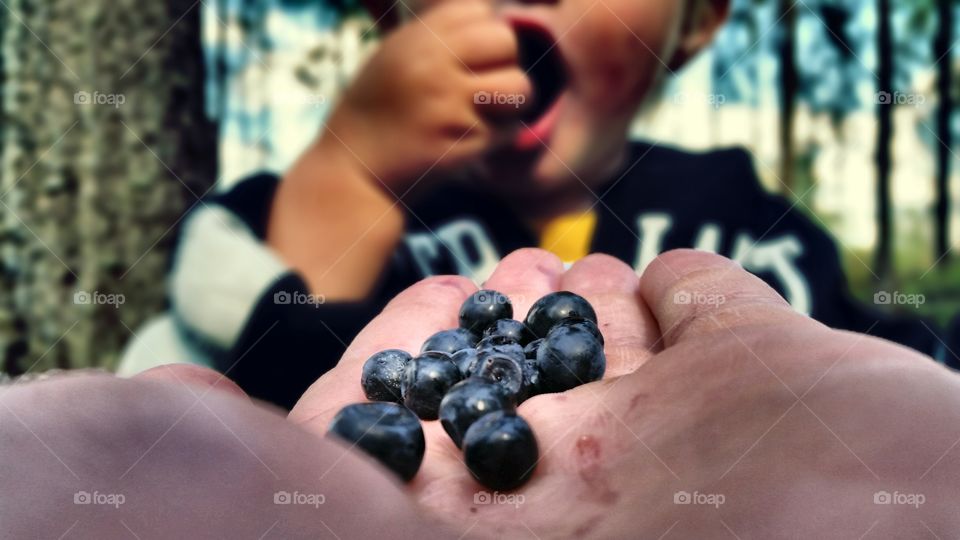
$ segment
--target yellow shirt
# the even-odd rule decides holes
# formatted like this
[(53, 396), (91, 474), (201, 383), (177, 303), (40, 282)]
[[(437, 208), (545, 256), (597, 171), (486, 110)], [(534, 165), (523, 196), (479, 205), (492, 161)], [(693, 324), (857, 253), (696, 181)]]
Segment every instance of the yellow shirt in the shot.
[(597, 221), (596, 211), (590, 210), (585, 212), (579, 212), (558, 217), (551, 221), (544, 227), (540, 242), (540, 247), (555, 254), (566, 264), (570, 264), (589, 254), (590, 247)]

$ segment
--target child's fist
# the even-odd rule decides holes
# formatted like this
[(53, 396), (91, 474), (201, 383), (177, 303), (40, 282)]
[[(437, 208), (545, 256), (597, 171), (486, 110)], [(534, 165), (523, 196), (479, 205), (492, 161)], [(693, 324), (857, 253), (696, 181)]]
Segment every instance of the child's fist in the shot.
[(517, 40), (509, 24), (497, 18), (490, 4), (481, 0), (460, 0), (439, 4), (389, 35), (346, 92), (331, 117), (325, 137), (340, 145), (373, 174), (389, 185), (403, 187), (433, 168), (455, 165), (476, 157), (509, 134), (510, 120), (518, 117), (531, 96), (531, 83), (517, 63)]

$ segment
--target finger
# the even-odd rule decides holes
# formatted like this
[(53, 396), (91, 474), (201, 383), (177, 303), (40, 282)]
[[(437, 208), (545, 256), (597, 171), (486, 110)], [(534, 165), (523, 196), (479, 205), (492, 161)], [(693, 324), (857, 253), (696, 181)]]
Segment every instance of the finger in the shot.
[(456, 29), (447, 40), (450, 50), (467, 66), (473, 70), (487, 69), (500, 66), (517, 65), (518, 57), (518, 41), (516, 35), (507, 23), (499, 20), (491, 20), (484, 22), (471, 24)]
[(640, 287), (642, 297), (651, 309), (663, 336), (666, 348), (685, 340), (694, 339), (715, 331), (755, 325), (781, 324), (785, 322), (810, 323), (810, 319), (799, 314), (765, 282), (744, 270), (739, 264), (718, 255), (690, 250), (677, 250), (662, 255), (651, 263), (641, 278)]
[(501, 69), (491, 72), (482, 74), (475, 77), (473, 99), (477, 112), (486, 118), (516, 118), (531, 102), (533, 90), (531, 81), (521, 69), (515, 67)]
[(428, 9), (418, 9), (422, 14), (413, 13), (407, 5), (403, 5), (405, 11), (410, 19), (422, 21), (434, 33), (440, 35), (447, 33), (446, 31), (459, 29), (476, 21), (491, 20), (494, 16), (494, 10), (492, 4), (485, 0), (467, 0), (447, 1), (438, 0), (428, 5)]
[(543, 250), (527, 248), (515, 251), (502, 260), (492, 276), (484, 283), (483, 288), (496, 290), (507, 295), (513, 304), (514, 319), (523, 321), (531, 305), (541, 297), (558, 290), (563, 272), (563, 264), (555, 255)]
[(459, 309), (465, 299), (477, 289), (468, 278), (456, 276), (439, 276), (425, 279), (405, 290), (390, 302), (386, 307), (354, 340), (335, 369), (323, 376), (310, 387), (291, 412), (290, 419), (296, 422), (308, 422), (323, 431), (334, 414), (346, 404), (365, 401), (365, 396), (360, 386), (362, 367), (366, 360), (377, 352), (388, 349), (400, 349), (416, 355), (424, 341), (436, 332), (457, 327)]
[(563, 275), (560, 288), (579, 294), (589, 301), (597, 313), (599, 325), (605, 339), (605, 351), (607, 358), (607, 376), (617, 376), (634, 371), (661, 347), (659, 328), (649, 309), (640, 297), (640, 281), (635, 271), (623, 262), (608, 255), (595, 254), (582, 259)]

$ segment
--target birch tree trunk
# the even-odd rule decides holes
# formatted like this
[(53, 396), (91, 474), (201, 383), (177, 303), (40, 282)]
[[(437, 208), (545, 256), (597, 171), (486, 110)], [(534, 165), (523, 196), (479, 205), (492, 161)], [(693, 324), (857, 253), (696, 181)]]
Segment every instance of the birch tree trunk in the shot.
[(0, 49), (3, 87), (0, 180), (0, 348), (3, 370), (14, 375), (54, 368), (113, 367), (124, 344), (144, 320), (164, 309), (164, 273), (179, 218), (215, 180), (216, 131), (203, 114), (203, 63), (200, 49), (200, 4), (181, 0), (145, 3), (125, 0), (5, 0), (9, 10), (2, 22)]

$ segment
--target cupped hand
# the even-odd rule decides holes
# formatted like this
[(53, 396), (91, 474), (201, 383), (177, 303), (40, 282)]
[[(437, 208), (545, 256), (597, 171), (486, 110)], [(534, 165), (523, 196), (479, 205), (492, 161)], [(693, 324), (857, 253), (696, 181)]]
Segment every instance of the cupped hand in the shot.
[[(557, 258), (539, 250), (523, 250), (506, 257), (484, 287), (507, 293), (520, 320), (534, 301), (551, 291), (570, 290), (587, 298), (594, 306), (606, 340), (607, 370), (604, 379), (563, 393), (537, 396), (518, 407), (538, 436), (541, 456), (532, 480), (512, 493), (496, 495), (475, 482), (439, 422), (424, 422), (427, 451), (421, 470), (408, 488), (424, 509), (466, 536), (553, 538), (586, 537), (770, 537), (802, 533), (839, 537), (957, 531), (949, 490), (960, 478), (960, 451), (949, 453), (960, 438), (960, 384), (955, 376), (918, 353), (866, 336), (834, 331), (792, 310), (770, 287), (726, 258), (692, 251), (671, 252), (655, 260), (640, 279), (627, 265), (604, 255), (590, 255), (565, 272)], [(363, 362), (379, 349), (398, 348), (415, 353), (430, 334), (456, 326), (459, 306), (477, 287), (462, 277), (438, 277), (425, 280), (400, 294), (352, 343), (338, 366), (310, 387), (288, 418), (315, 433), (324, 434), (333, 416), (346, 404), (366, 401), (359, 383)], [(876, 493), (921, 493), (926, 501), (920, 506), (875, 503)]]

